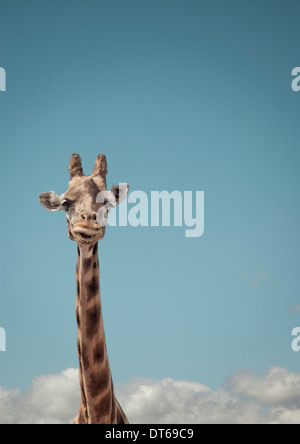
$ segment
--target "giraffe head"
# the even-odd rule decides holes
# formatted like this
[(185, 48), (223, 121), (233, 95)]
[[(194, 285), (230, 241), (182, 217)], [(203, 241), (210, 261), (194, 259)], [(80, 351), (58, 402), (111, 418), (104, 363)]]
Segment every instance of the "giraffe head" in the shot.
[[(119, 186), (113, 186), (109, 192), (107, 189), (106, 182), (107, 164), (105, 155), (101, 154), (97, 157), (94, 168), (93, 173), (89, 176), (84, 175), (80, 156), (77, 154), (72, 154), (69, 166), (70, 176), (69, 188), (65, 193), (60, 196), (53, 191), (40, 194), (39, 199), (42, 206), (48, 210), (53, 212), (60, 211), (65, 211), (68, 225), (68, 234), (71, 240), (75, 241), (81, 246), (90, 246), (96, 243), (104, 237), (105, 233), (105, 226), (109, 209), (120, 203), (127, 195), (129, 187), (126, 183)], [(99, 216), (101, 207), (103, 210), (101, 219)]]

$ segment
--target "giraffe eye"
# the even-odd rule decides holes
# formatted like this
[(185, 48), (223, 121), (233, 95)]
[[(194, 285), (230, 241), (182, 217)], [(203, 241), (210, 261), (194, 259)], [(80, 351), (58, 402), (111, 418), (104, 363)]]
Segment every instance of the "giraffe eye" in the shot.
[(65, 211), (68, 211), (70, 207), (70, 205), (68, 201), (64, 201), (62, 204), (63, 208), (64, 206)]

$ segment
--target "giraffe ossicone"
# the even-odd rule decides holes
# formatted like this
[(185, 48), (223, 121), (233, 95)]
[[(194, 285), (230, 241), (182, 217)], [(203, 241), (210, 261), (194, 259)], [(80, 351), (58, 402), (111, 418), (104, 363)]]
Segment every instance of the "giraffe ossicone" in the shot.
[[(81, 402), (78, 415), (75, 421), (76, 424), (128, 424), (128, 420), (115, 396), (111, 371), (107, 351), (101, 304), (99, 279), (100, 275), (98, 255), (98, 242), (105, 236), (106, 223), (99, 225), (98, 212), (105, 207), (104, 219), (107, 219), (109, 209), (118, 204), (127, 196), (129, 185), (115, 186), (108, 192), (106, 183), (107, 163), (105, 155), (101, 154), (97, 157), (92, 175), (86, 176), (83, 172), (81, 157), (77, 154), (72, 154), (69, 165), (70, 179), (68, 190), (60, 196), (53, 191), (40, 194), (39, 199), (42, 206), (50, 211), (65, 211), (68, 225), (68, 234), (71, 240), (78, 243), (77, 256), (76, 279), (77, 286), (76, 317), (78, 330), (77, 347), (79, 362), (79, 379), (81, 391)], [(99, 200), (99, 193), (106, 198)]]

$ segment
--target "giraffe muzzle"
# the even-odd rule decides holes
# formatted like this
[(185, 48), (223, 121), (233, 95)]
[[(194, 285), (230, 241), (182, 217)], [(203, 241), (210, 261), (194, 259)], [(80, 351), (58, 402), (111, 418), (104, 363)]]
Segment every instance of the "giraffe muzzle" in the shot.
[(75, 226), (72, 230), (75, 236), (75, 237), (79, 237), (79, 241), (81, 239), (84, 241), (92, 241), (99, 240), (102, 236), (103, 238), (103, 231), (101, 227), (93, 228), (87, 228), (80, 226)]

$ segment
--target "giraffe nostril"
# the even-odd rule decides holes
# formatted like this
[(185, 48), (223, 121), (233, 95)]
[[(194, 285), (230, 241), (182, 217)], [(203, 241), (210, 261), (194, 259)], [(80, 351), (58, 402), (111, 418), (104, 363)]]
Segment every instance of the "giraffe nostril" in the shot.
[(81, 220), (86, 221), (93, 221), (93, 222), (97, 221), (97, 213), (95, 212), (89, 212), (91, 213), (85, 212), (87, 213), (82, 213), (81, 216)]

